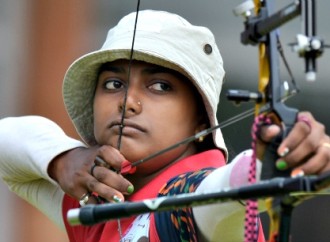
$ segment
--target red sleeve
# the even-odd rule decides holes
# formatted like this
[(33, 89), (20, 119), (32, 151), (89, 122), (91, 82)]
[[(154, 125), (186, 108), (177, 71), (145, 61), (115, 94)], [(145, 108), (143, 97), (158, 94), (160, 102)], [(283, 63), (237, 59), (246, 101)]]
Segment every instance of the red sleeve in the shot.
[(66, 218), (67, 218), (67, 212), (71, 209), (75, 208), (79, 208), (79, 202), (65, 194), (63, 199), (62, 208), (62, 215), (68, 236), (70, 242), (97, 242), (101, 241), (101, 238), (102, 232), (104, 228), (104, 224), (100, 224), (92, 226), (80, 226), (82, 225), (75, 226), (71, 226), (68, 222)]
[[(67, 218), (67, 213), (70, 209), (79, 207), (79, 202), (70, 197), (65, 194), (63, 199), (62, 208), (62, 216), (65, 226), (69, 239), (70, 242), (76, 242), (81, 241), (83, 240), (78, 240), (82, 238), (76, 238), (74, 235), (74, 230), (72, 226), (68, 223)], [(77, 226), (76, 228), (80, 227), (81, 226)]]

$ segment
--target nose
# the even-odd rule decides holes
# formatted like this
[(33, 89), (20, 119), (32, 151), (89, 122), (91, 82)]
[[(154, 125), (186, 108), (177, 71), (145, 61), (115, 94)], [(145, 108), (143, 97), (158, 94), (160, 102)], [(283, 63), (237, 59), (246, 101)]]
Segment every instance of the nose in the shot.
[(137, 90), (132, 88), (128, 88), (123, 98), (119, 104), (119, 112), (123, 113), (124, 111), (124, 117), (128, 117), (136, 115), (142, 112), (142, 103), (140, 97), (139, 99), (140, 96)]

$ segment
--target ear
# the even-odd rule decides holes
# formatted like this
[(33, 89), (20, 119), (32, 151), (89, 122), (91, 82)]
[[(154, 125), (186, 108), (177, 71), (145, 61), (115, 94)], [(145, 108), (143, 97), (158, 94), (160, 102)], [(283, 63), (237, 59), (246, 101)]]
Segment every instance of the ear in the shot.
[[(200, 124), (199, 124), (195, 131), (195, 135), (196, 134), (202, 131), (203, 130), (205, 130), (208, 126), (204, 123)], [(205, 136), (200, 136), (197, 141), (197, 142), (202, 143), (204, 140)]]
[(203, 130), (204, 130), (209, 126), (205, 123), (200, 123), (202, 124), (198, 124), (196, 128), (195, 133), (196, 134), (202, 131)]

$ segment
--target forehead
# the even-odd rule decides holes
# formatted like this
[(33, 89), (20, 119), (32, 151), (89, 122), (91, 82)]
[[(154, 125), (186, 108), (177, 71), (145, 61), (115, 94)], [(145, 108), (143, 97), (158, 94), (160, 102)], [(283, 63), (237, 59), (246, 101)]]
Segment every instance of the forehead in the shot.
[(122, 72), (124, 73), (129, 72), (131, 67), (134, 68), (140, 68), (145, 72), (152, 74), (159, 73), (167, 73), (171, 74), (185, 82), (190, 83), (192, 82), (184, 75), (179, 72), (169, 68), (164, 67), (159, 65), (148, 63), (143, 61), (133, 60), (132, 61), (120, 59), (112, 62), (109, 62), (102, 64), (99, 70), (98, 74), (100, 74), (105, 71), (109, 71)]

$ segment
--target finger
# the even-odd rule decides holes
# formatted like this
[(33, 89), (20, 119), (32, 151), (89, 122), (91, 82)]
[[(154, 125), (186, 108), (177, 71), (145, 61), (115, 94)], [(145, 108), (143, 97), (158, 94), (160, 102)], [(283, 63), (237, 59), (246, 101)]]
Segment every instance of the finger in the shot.
[(323, 168), (320, 172), (320, 174), (322, 174), (330, 171), (330, 162), (328, 162)]
[[(127, 195), (132, 193), (134, 189), (133, 185), (126, 179), (123, 176), (104, 167), (95, 167), (93, 171), (93, 175), (96, 180), (100, 183), (102, 183), (107, 186), (120, 192), (120, 193), (127, 194)], [(94, 186), (96, 182), (92, 181), (87, 187), (91, 190), (99, 193), (100, 191), (95, 190)]]
[(104, 184), (99, 182), (95, 182), (95, 184), (93, 185), (95, 192), (93, 192), (93, 193), (98, 201), (98, 203), (107, 202), (123, 202), (125, 199), (124, 194), (117, 190)]
[(124, 195), (124, 194), (110, 186), (109, 186), (99, 181), (95, 179), (91, 181), (90, 181), (88, 185), (88, 187), (92, 188), (94, 197), (97, 202), (97, 203), (104, 202), (122, 202), (125, 200)]
[(303, 172), (304, 175), (320, 174), (320, 172), (324, 169), (327, 164), (327, 163), (324, 158), (325, 158), (324, 154), (318, 154), (314, 156), (298, 168)]
[(283, 156), (278, 160), (286, 163), (286, 168), (284, 169), (295, 167), (302, 164), (303, 163), (315, 154), (314, 149), (314, 145), (307, 141), (301, 141), (303, 142), (299, 144), (299, 147), (295, 147), (293, 148), (291, 147), (284, 151), (284, 156)]
[(87, 205), (88, 204), (97, 204), (98, 202), (95, 196), (90, 192), (85, 192), (78, 200), (80, 206), (82, 207)]
[(90, 193), (88, 192), (84, 193), (79, 199), (79, 203), (82, 208), (84, 206), (87, 205), (90, 195)]
[(329, 137), (326, 138), (328, 138), (326, 142), (322, 142), (319, 148), (320, 153), (321, 152), (323, 151), (325, 155), (325, 157), (323, 161), (325, 162), (325, 164), (322, 169), (321, 169), (319, 173), (321, 174), (322, 173), (330, 171), (330, 141)]
[(98, 149), (97, 155), (110, 165), (112, 167), (116, 170), (120, 170), (121, 168), (121, 164), (125, 159), (123, 155), (116, 149), (110, 146), (106, 146), (104, 145)]
[(94, 162), (94, 164), (91, 169), (91, 173), (93, 176), (93, 170), (96, 166), (103, 167), (104, 167), (113, 171), (116, 171), (113, 167), (102, 158), (100, 156), (96, 156)]
[[(298, 114), (297, 121), (285, 139), (283, 140), (278, 149), (278, 154), (282, 157), (286, 156), (290, 151), (291, 155), (288, 159), (294, 157), (296, 158), (292, 160), (300, 160), (308, 154), (316, 149), (318, 144), (317, 139), (321, 138), (320, 134), (324, 134), (313, 117), (309, 112), (302, 112)], [(293, 152), (298, 146), (300, 149)], [(302, 146), (300, 146), (302, 142), (306, 143)], [(311, 148), (310, 149), (305, 148)]]
[[(76, 198), (81, 206), (84, 206), (88, 204), (97, 204), (105, 201), (110, 202), (120, 202), (124, 201), (124, 195), (119, 191), (113, 188), (98, 181), (95, 177), (91, 176), (88, 177), (92, 177), (85, 182), (86, 186), (86, 190), (85, 188), (76, 189), (75, 194)], [(108, 169), (102, 167), (103, 170), (104, 169), (111, 173)], [(100, 169), (101, 167), (97, 167)], [(115, 174), (117, 173), (112, 172)]]
[(286, 139), (282, 143), (280, 148), (286, 147), (289, 152), (285, 155), (285, 159), (289, 164), (290, 167), (294, 166), (298, 164), (304, 160), (309, 159), (309, 157), (317, 152), (320, 144), (320, 140), (325, 140), (326, 136), (325, 133), (325, 129), (323, 125), (317, 122), (311, 117), (311, 128), (304, 122), (298, 122), (292, 131)]
[(294, 169), (293, 174), (297, 173), (299, 174), (300, 173), (308, 175), (313, 174), (321, 174), (321, 173), (329, 171), (330, 167), (330, 144), (327, 140), (327, 142), (321, 142), (321, 145), (319, 145), (316, 152), (300, 166)]
[[(74, 180), (75, 179), (70, 179), (71, 181), (69, 181), (68, 181), (64, 191), (65, 191), (65, 193), (74, 198), (78, 201), (80, 201), (84, 195), (93, 191), (87, 188), (86, 185), (90, 180), (94, 180), (95, 178), (89, 174), (85, 172), (84, 174), (78, 173), (80, 174), (76, 174), (75, 181), (74, 183), (72, 180)], [(88, 203), (96, 203), (96, 201), (92, 199), (91, 201), (89, 198)]]
[[(294, 150), (304, 141), (306, 141), (306, 137), (311, 133), (311, 128), (304, 122), (297, 122), (286, 138), (282, 141), (278, 149), (278, 154), (283, 157), (284, 156), (290, 151), (292, 152)], [(308, 142), (307, 142), (303, 145), (305, 149), (307, 145), (308, 147)], [(302, 150), (305, 151), (303, 156), (305, 156), (308, 151), (306, 150)], [(300, 151), (296, 152), (299, 156), (299, 152)], [(302, 156), (300, 154), (299, 160)], [(314, 148), (316, 147), (311, 147)]]
[(261, 141), (266, 142), (266, 143), (271, 141), (273, 138), (279, 134), (281, 130), (279, 126), (275, 125), (263, 125), (259, 130), (259, 136), (261, 140)]

